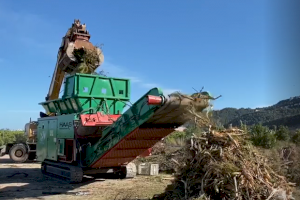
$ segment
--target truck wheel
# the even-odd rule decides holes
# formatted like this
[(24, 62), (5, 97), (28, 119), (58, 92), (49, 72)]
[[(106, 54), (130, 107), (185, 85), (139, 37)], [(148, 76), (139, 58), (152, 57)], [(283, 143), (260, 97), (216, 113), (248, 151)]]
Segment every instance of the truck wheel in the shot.
[(10, 159), (11, 159), (16, 162), (21, 163), (25, 162), (28, 158), (29, 155), (28, 154), (26, 146), (23, 144), (16, 144), (12, 146), (9, 152)]

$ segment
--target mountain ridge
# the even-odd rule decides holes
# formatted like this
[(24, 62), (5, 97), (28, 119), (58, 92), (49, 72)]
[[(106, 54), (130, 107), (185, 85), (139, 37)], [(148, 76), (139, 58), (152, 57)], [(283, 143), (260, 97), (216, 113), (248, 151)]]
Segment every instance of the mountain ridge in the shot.
[(217, 123), (221, 123), (222, 125), (227, 126), (231, 124), (234, 126), (239, 126), (242, 121), (244, 124), (249, 125), (260, 124), (268, 126), (280, 125), (284, 125), (292, 128), (295, 127), (300, 126), (300, 96), (295, 96), (290, 98), (282, 100), (275, 104), (270, 106), (258, 108), (234, 108), (230, 107), (217, 110), (213, 111), (213, 118)]

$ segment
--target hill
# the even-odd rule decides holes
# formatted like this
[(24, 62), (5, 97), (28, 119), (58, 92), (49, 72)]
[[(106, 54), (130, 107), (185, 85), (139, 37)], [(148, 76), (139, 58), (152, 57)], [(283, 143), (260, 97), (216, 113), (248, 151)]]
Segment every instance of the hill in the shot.
[(221, 110), (217, 110), (213, 112), (213, 118), (218, 122), (224, 125), (225, 127), (231, 124), (234, 126), (239, 126), (241, 121), (247, 125), (252, 125), (260, 123), (267, 126), (280, 125), (284, 125), (292, 128), (296, 127), (300, 127), (300, 96), (295, 96), (297, 97), (292, 97), (288, 99), (280, 101), (276, 104), (268, 107), (252, 109), (250, 108), (242, 108), (238, 109), (234, 108), (225, 108)]

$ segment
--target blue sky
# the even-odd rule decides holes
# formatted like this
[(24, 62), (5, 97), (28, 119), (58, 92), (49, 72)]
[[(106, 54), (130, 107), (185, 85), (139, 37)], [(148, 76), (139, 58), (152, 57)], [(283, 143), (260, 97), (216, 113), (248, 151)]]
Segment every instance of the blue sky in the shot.
[[(22, 128), (29, 118), (36, 119), (43, 109), (38, 103), (43, 101), (47, 93), (56, 61), (57, 52), (63, 37), (76, 17), (86, 24), (91, 36), (91, 42), (95, 44), (104, 44), (103, 48), (105, 59), (104, 63), (99, 69), (105, 70), (109, 76), (131, 78), (132, 82), (132, 97), (133, 102), (153, 87), (160, 87), (168, 93), (175, 91), (181, 91), (185, 93), (194, 93), (193, 87), (199, 89), (203, 86), (215, 96), (222, 95), (214, 104), (217, 110), (225, 107), (250, 108), (260, 107), (274, 104), (283, 99), (300, 94), (296, 87), (290, 87), (292, 81), (296, 81), (295, 73), (285, 74), (285, 84), (276, 85), (278, 77), (282, 75), (282, 67), (299, 64), (295, 56), (291, 59), (290, 54), (283, 54), (289, 46), (285, 43), (285, 49), (279, 45), (284, 43), (270, 35), (273, 29), (279, 29), (280, 23), (284, 24), (283, 19), (278, 16), (279, 22), (272, 14), (267, 4), (260, 0), (246, 1), (230, 0), (200, 1), (120, 1), (88, 1), (93, 3), (83, 3), (83, 1), (53, 1), (47, 4), (40, 1), (8, 1), (0, 0), (0, 40), (1, 44), (0, 53), (0, 85), (1, 105), (0, 128), (8, 128), (17, 129)], [(272, 26), (271, 20), (276, 20), (278, 27)], [(272, 49), (277, 51), (269, 51), (272, 42)], [(285, 31), (281, 36), (289, 32)]]

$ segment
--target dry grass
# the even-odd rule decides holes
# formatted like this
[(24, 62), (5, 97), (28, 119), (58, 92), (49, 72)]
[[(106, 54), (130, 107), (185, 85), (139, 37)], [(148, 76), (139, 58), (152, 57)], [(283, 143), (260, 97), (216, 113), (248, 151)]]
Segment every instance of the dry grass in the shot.
[(269, 158), (269, 161), (272, 166), (276, 172), (284, 176), (286, 176), (289, 181), (294, 182), (299, 186), (300, 186), (300, 147), (293, 143), (289, 142), (282, 142), (282, 141), (277, 143), (277, 144), (274, 148), (270, 149), (259, 148), (259, 150), (265, 157)]

